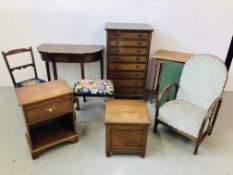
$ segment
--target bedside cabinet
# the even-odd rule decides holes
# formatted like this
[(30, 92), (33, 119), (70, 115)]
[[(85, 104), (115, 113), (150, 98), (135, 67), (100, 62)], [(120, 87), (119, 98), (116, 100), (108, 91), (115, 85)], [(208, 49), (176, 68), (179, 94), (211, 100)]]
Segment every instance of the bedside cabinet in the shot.
[(76, 133), (75, 116), (73, 105), (73, 92), (71, 88), (66, 84), (64, 80), (58, 80), (46, 83), (38, 84), (16, 89), (16, 93), (19, 103), (22, 107), (23, 112), (27, 129), (26, 136), (31, 152), (32, 158), (34, 159), (38, 157), (40, 153), (41, 153), (50, 147), (58, 144), (64, 142), (78, 142), (78, 137)]
[(114, 93), (115, 97), (124, 98), (128, 98), (135, 97), (144, 98), (145, 92), (146, 79), (147, 71), (147, 67), (149, 56), (151, 41), (151, 36), (153, 30), (150, 25), (146, 24), (124, 23), (106, 23), (107, 39), (107, 79), (113, 80), (114, 84)]

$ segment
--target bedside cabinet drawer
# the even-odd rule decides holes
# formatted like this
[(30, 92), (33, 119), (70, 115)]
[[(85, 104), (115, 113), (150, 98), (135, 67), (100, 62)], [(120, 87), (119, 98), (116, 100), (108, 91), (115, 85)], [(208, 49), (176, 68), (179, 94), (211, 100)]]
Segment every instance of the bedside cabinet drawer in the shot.
[(124, 64), (114, 63), (110, 63), (109, 66), (109, 70), (142, 70), (140, 71), (145, 70), (146, 66), (145, 64)]
[(147, 53), (147, 49), (145, 48), (110, 48), (111, 55), (112, 54), (132, 54), (136, 55), (134, 54), (141, 55), (146, 55)]
[(144, 32), (124, 32), (116, 31), (113, 31), (109, 32), (110, 39), (111, 38), (124, 38), (139, 39), (148, 39), (149, 34)]
[(56, 99), (53, 100), (38, 104), (30, 105), (32, 106), (27, 106), (25, 109), (27, 121), (29, 125), (30, 125), (47, 120), (48, 120), (57, 116), (60, 116), (73, 111), (73, 102), (71, 97), (66, 97), (62, 98)]
[(113, 80), (114, 84), (114, 86), (119, 87), (144, 87), (144, 80), (115, 80), (117, 79)]

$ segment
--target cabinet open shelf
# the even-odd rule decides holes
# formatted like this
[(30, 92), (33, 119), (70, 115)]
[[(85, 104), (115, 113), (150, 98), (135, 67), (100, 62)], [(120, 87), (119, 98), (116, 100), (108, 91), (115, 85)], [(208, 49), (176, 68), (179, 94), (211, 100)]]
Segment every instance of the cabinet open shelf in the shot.
[(67, 140), (67, 141), (71, 139), (73, 137), (77, 137), (74, 127), (72, 125), (72, 113), (69, 113), (61, 117), (55, 119), (50, 122), (45, 123), (41, 123), (38, 125), (31, 128), (31, 135), (33, 148), (32, 152), (34, 150), (38, 151), (39, 149), (43, 149), (63, 142)]

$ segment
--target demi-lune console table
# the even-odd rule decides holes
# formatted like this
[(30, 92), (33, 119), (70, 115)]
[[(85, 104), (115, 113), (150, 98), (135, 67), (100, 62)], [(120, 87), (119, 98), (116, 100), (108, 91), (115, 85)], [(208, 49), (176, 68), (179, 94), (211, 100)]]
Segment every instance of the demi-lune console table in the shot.
[(65, 44), (41, 44), (38, 48), (38, 50), (41, 55), (42, 60), (46, 61), (45, 62), (48, 80), (49, 82), (51, 79), (49, 63), (50, 62), (52, 62), (54, 78), (55, 80), (58, 78), (57, 71), (56, 63), (58, 62), (65, 63), (80, 63), (81, 69), (81, 78), (83, 79), (85, 78), (84, 69), (84, 63), (88, 63), (93, 62), (100, 60), (101, 78), (102, 80), (103, 78), (103, 52), (104, 46), (100, 45), (85, 45)]

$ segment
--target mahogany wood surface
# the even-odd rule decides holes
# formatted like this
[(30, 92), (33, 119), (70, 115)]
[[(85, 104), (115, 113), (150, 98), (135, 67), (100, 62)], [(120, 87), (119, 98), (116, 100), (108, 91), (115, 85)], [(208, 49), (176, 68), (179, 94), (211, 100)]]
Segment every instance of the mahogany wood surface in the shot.
[(147, 139), (148, 131), (148, 127), (150, 123), (146, 106), (144, 100), (124, 100), (108, 98), (106, 104), (105, 118), (106, 132), (106, 156), (109, 157), (111, 153), (135, 153), (139, 154), (143, 157), (145, 157)]
[(100, 45), (87, 45), (67, 44), (41, 44), (38, 48), (39, 53), (41, 54), (41, 58), (45, 61), (48, 79), (50, 81), (51, 79), (49, 62), (52, 62), (53, 68), (54, 78), (56, 79), (58, 78), (56, 64), (57, 62), (70, 63), (80, 63), (81, 71), (81, 76), (83, 80), (85, 78), (84, 71), (84, 63), (88, 63), (93, 62), (100, 60), (101, 78), (102, 80), (103, 78), (103, 52), (104, 46)]
[(73, 91), (64, 80), (57, 80), (41, 84), (37, 84), (21, 88), (16, 88), (16, 93), (19, 103), (22, 107), (23, 112), (27, 130), (26, 135), (27, 140), (31, 151), (32, 158), (34, 159), (38, 157), (41, 153), (50, 147), (58, 144), (64, 142), (78, 142), (78, 137), (76, 133), (75, 116), (73, 104)]
[[(106, 28), (107, 34), (107, 78), (112, 79), (115, 87), (115, 91), (114, 94), (116, 98), (145, 98), (145, 92), (140, 90), (141, 88), (145, 89), (146, 81), (147, 67), (149, 56), (151, 40), (153, 29), (150, 25), (146, 24), (130, 23), (106, 23), (105, 30)], [(126, 93), (128, 89), (134, 90), (136, 86), (138, 89), (136, 94)], [(141, 81), (144, 83), (143, 86), (130, 83), (135, 80), (136, 81)], [(119, 86), (119, 81), (125, 81), (124, 86)], [(136, 74), (141, 76), (131, 76)], [(119, 74), (121, 76), (115, 76)], [(121, 92), (124, 91), (124, 93)]]

